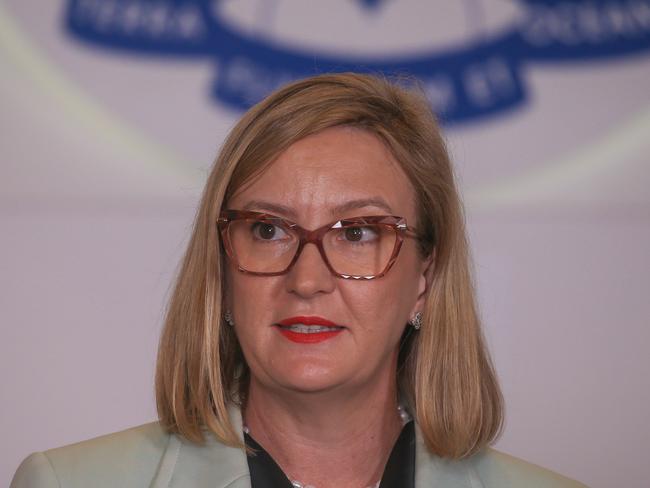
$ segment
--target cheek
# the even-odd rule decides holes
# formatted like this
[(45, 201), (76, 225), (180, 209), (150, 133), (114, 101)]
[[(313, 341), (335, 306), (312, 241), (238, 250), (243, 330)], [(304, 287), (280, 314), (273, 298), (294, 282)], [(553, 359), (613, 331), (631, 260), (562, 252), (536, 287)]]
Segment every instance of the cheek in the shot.
[(233, 314), (235, 322), (234, 330), (248, 365), (254, 370), (265, 369), (259, 364), (268, 364), (273, 361), (273, 355), (267, 346), (270, 342), (273, 330), (270, 326), (273, 320), (274, 301), (272, 297), (271, 282), (276, 281), (271, 277), (261, 278), (244, 274), (235, 269), (231, 269), (227, 288), (228, 305)]
[(277, 280), (272, 277), (265, 277), (261, 278), (243, 273), (236, 269), (233, 265), (229, 265), (227, 269), (225, 284), (226, 288), (225, 297), (226, 295), (228, 305), (232, 307), (233, 311), (237, 310), (241, 313), (255, 310), (257, 304), (261, 301), (266, 301), (266, 297), (269, 296)]
[(226, 287), (226, 304), (233, 314), (235, 319), (237, 332), (241, 339), (248, 342), (258, 336), (257, 332), (264, 329), (264, 325), (271, 324), (273, 320), (273, 313), (276, 300), (274, 293), (278, 285), (277, 278), (271, 277), (261, 278), (244, 274), (230, 267), (227, 274)]
[(354, 320), (369, 332), (376, 332), (379, 327), (390, 336), (400, 336), (406, 323), (410, 319), (409, 314), (417, 300), (418, 286), (417, 273), (413, 272), (413, 266), (405, 267), (399, 265), (403, 263), (397, 263), (384, 277), (368, 282), (347, 282), (342, 284), (341, 289), (347, 308), (352, 312)]

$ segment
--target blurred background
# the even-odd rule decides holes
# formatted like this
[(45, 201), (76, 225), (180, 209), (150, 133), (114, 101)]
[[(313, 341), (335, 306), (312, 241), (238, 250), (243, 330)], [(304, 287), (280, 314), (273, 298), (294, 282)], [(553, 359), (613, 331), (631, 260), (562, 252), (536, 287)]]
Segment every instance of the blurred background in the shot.
[(646, 447), (650, 439), (650, 304), (650, 0), (465, 0), (449, 1), (353, 0), (311, 1), (289, 0), (52, 0), (5, 0), (0, 2), (0, 430), (0, 484), (7, 484), (25, 455), (156, 419), (152, 382), (157, 344), (166, 298), (187, 239), (206, 174), (227, 132), (247, 107), (286, 81), (320, 72), (350, 70), (407, 74), (417, 77), (444, 125), (465, 201), (482, 317), (506, 399), (506, 429), (495, 447), (584, 482), (593, 487), (647, 487)]

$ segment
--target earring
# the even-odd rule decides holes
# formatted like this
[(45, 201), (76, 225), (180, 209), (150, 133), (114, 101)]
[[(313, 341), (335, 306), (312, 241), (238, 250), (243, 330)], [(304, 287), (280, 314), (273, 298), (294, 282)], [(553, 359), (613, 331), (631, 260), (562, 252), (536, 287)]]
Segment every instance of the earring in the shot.
[(422, 312), (416, 312), (412, 319), (408, 322), (415, 330), (420, 330), (422, 325), (422, 319), (423, 315)]
[(224, 314), (224, 319), (227, 324), (232, 327), (234, 327), (234, 322), (232, 314), (230, 310), (226, 310), (226, 311)]

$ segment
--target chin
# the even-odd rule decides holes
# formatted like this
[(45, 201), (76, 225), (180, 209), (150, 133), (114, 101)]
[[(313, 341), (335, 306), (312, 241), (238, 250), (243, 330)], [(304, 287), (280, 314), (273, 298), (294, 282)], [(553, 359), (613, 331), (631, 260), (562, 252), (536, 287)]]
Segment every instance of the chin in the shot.
[(340, 370), (323, 366), (309, 365), (303, 365), (284, 372), (275, 378), (276, 383), (285, 388), (296, 392), (313, 393), (319, 393), (332, 390), (345, 383), (345, 376)]

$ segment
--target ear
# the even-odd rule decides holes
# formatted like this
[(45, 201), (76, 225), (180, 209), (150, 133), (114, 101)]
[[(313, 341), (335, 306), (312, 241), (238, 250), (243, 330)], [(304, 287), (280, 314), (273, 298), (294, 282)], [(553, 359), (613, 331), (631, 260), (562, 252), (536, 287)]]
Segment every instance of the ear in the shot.
[(435, 259), (436, 249), (434, 248), (429, 256), (422, 261), (420, 269), (418, 291), (418, 297), (411, 313), (411, 317), (417, 312), (423, 311), (427, 295), (430, 288), (433, 276), (433, 272), (435, 268)]

